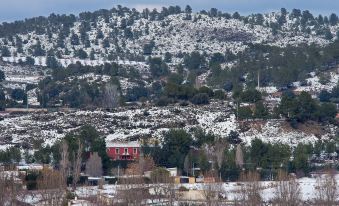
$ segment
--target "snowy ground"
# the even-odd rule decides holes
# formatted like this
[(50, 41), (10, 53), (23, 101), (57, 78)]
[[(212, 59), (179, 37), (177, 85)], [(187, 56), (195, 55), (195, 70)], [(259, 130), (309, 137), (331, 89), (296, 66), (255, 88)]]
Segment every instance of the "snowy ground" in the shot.
[(107, 141), (116, 140), (134, 140), (142, 138), (150, 138), (162, 141), (163, 132), (173, 128), (182, 128), (192, 133), (192, 128), (199, 127), (222, 138), (227, 137), (230, 131), (239, 131), (241, 140), (242, 138), (247, 145), (252, 139), (257, 138), (261, 139), (266, 142), (280, 142), (292, 145), (296, 145), (300, 142), (314, 142), (318, 139), (328, 139), (334, 137), (337, 128), (330, 125), (321, 127), (322, 133), (305, 132), (297, 130), (286, 129), (283, 120), (258, 121), (249, 122), (250, 127), (243, 131), (243, 123), (237, 122), (232, 109), (225, 103), (217, 102), (213, 102), (209, 105), (201, 106), (192, 105), (185, 107), (178, 106), (156, 107), (137, 106), (120, 108), (113, 112), (99, 111), (81, 111), (55, 112), (15, 115), (5, 115), (4, 120), (0, 121), (0, 128), (1, 132), (0, 145), (20, 144), (37, 145), (44, 144), (42, 145), (52, 144), (57, 140), (63, 137), (68, 133), (77, 129), (84, 125), (93, 125)]
[[(312, 201), (317, 195), (317, 189), (316, 191), (317, 183), (317, 178), (310, 178), (307, 177), (303, 178), (297, 179), (300, 189), (300, 196), (302, 201)], [(99, 190), (97, 186), (93, 187), (79, 187), (75, 193), (81, 198), (99, 194), (110, 195), (108, 196), (114, 197), (118, 188), (119, 190), (120, 185), (105, 185), (104, 189), (100, 189)], [(222, 183), (222, 187), (216, 186), (218, 187), (211, 187), (212, 189), (215, 188), (219, 190), (223, 195), (226, 199), (232, 201), (239, 198), (239, 191), (241, 187), (246, 182), (230, 182), (226, 183)], [(276, 188), (277, 182), (271, 181), (261, 181), (260, 185), (262, 189), (261, 194), (265, 202), (267, 202), (273, 199), (276, 193)], [(202, 190), (206, 188), (203, 183), (197, 183), (195, 184), (185, 184), (175, 185), (175, 188), (184, 187), (190, 190)], [(336, 180), (338, 183), (339, 179), (339, 175), (337, 175)], [(144, 187), (148, 186), (152, 187), (152, 185), (144, 185)], [(339, 200), (339, 197), (336, 198)]]

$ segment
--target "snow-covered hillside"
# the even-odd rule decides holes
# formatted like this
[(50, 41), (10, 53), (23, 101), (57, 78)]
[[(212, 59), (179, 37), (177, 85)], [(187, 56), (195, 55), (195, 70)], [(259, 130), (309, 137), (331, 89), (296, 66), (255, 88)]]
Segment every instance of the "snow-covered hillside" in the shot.
[[(8, 48), (5, 56), (10, 56), (2, 59), (6, 61), (16, 62), (20, 60), (25, 61), (27, 57), (35, 53), (43, 58), (35, 57), (35, 64), (46, 65), (45, 53), (56, 56), (64, 67), (75, 61), (78, 56), (82, 56), (80, 61), (84, 64), (97, 64), (103, 61), (118, 61), (123, 60), (136, 61), (143, 61), (144, 47), (152, 42), (154, 47), (151, 56), (163, 56), (168, 52), (174, 56), (173, 63), (182, 61), (181, 54), (196, 51), (208, 54), (230, 52), (235, 54), (244, 50), (248, 44), (259, 44), (283, 47), (304, 44), (314, 44), (323, 46), (337, 39), (338, 24), (321, 24), (319, 19), (306, 18), (300, 15), (296, 17), (289, 13), (283, 15), (279, 12), (270, 13), (262, 15), (251, 15), (246, 17), (218, 16), (212, 16), (205, 13), (180, 13), (168, 15), (163, 18), (153, 19), (144, 17), (140, 14), (129, 11), (118, 12), (114, 10), (105, 15), (99, 15), (92, 19), (77, 18), (68, 31), (51, 32), (53, 28), (47, 28), (43, 31), (31, 31), (27, 33), (17, 33), (15, 38), (0, 38), (0, 46)], [(86, 54), (79, 55), (79, 50), (83, 50)], [(277, 30), (275, 25), (279, 25)], [(35, 52), (38, 47), (39, 52)]]
[(203, 106), (193, 106), (181, 107), (177, 106), (159, 107), (140, 107), (120, 108), (114, 112), (96, 111), (76, 111), (43, 113), (33, 114), (4, 116), (5, 120), (0, 121), (0, 129), (2, 132), (1, 145), (8, 145), (15, 144), (24, 145), (30, 147), (36, 144), (43, 144), (48, 145), (63, 137), (69, 132), (73, 131), (87, 124), (95, 126), (102, 135), (106, 137), (106, 141), (148, 138), (161, 141), (164, 131), (168, 131), (171, 128), (183, 128), (189, 132), (193, 132), (193, 129), (199, 127), (224, 139), (232, 131), (236, 131), (240, 133), (240, 137), (244, 142), (248, 144), (255, 138), (259, 138), (266, 142), (280, 142), (294, 146), (300, 142), (306, 143), (310, 142), (314, 142), (318, 139), (322, 139), (326, 140), (334, 137), (337, 127), (331, 126), (321, 127), (322, 133), (305, 132), (300, 130), (292, 130), (288, 128), (284, 128), (284, 121), (272, 120), (266, 122), (262, 121), (255, 123), (247, 131), (242, 131), (244, 125), (236, 121), (235, 117), (231, 109), (226, 103), (214, 102), (209, 105)]

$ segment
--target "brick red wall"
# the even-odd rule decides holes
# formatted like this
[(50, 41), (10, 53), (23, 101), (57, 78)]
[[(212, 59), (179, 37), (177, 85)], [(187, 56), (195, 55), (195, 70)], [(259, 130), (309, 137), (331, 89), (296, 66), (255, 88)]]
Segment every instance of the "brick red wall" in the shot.
[[(107, 153), (110, 158), (114, 160), (120, 160), (125, 151), (125, 147), (118, 147), (119, 149), (119, 154), (116, 154), (116, 151), (117, 147), (109, 147), (111, 148), (107, 148)], [(127, 147), (129, 155), (130, 155), (129, 159), (133, 160), (134, 159), (138, 159), (140, 156), (140, 148), (136, 148), (137, 150), (136, 154), (133, 153), (133, 147)]]

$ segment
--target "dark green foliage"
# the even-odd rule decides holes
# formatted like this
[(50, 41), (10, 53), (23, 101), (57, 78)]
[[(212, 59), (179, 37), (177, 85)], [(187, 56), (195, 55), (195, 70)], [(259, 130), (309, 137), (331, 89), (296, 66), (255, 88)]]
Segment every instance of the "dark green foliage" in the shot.
[(214, 92), (214, 97), (215, 99), (224, 100), (226, 99), (226, 95), (224, 91), (222, 90), (217, 90), (215, 91)]
[(6, 97), (4, 92), (3, 89), (0, 89), (0, 101), (2, 101), (6, 100)]
[(227, 81), (224, 85), (224, 87), (222, 88), (226, 89), (224, 90), (228, 92), (232, 91), (233, 87), (233, 83), (231, 81)]
[(24, 100), (26, 96), (26, 94), (24, 90), (20, 89), (17, 88), (17, 89), (12, 90), (11, 97), (15, 100)]
[(255, 118), (265, 119), (268, 118), (269, 114), (268, 108), (263, 103), (263, 101), (259, 101), (255, 104), (255, 108), (254, 113)]
[(331, 93), (326, 90), (322, 90), (319, 94), (319, 95), (318, 97), (321, 102), (329, 102), (332, 96)]
[(80, 42), (79, 38), (77, 34), (72, 33), (71, 38), (71, 44), (74, 45), (79, 45), (80, 43)]
[(189, 151), (191, 145), (192, 145), (193, 141), (192, 136), (187, 133), (183, 130), (177, 129), (173, 129), (165, 133), (163, 145), (161, 154), (158, 154), (162, 156), (161, 157), (159, 161), (160, 165), (171, 167), (174, 167), (183, 168), (185, 158)]
[(108, 39), (104, 39), (102, 43), (103, 47), (105, 48), (109, 48), (110, 47), (110, 43)]
[(232, 130), (227, 137), (227, 141), (231, 144), (238, 144), (242, 141), (239, 137), (239, 133), (237, 132)]
[(213, 144), (213, 143), (216, 139), (216, 137), (211, 133), (207, 133), (201, 128), (196, 128), (194, 132), (194, 145), (198, 147), (198, 148), (204, 145), (205, 144)]
[[(91, 83), (86, 80), (87, 79), (81, 80), (73, 77), (80, 76), (92, 72), (96, 74), (104, 75), (108, 75), (112, 77), (112, 84), (117, 85), (119, 93), (119, 81), (114, 77), (118, 75), (125, 75), (127, 76), (131, 74), (126, 73), (126, 70), (119, 70), (119, 66), (115, 63), (109, 64), (107, 63), (103, 65), (93, 67), (91, 66), (84, 66), (78, 63), (67, 66), (69, 68), (59, 68), (53, 69), (52, 77), (47, 77), (39, 83), (39, 87), (40, 91), (38, 98), (39, 101), (44, 107), (49, 106), (61, 105), (60, 99), (64, 105), (80, 108), (101, 107), (104, 105), (102, 100), (106, 97), (105, 89), (105, 85), (99, 81), (95, 81)], [(72, 80), (68, 79), (71, 75), (74, 79)], [(76, 96), (78, 98), (73, 98)]]
[(155, 46), (155, 45), (154, 41), (152, 41), (149, 43), (144, 45), (143, 51), (144, 55), (151, 55), (153, 50)]
[(164, 60), (166, 63), (170, 63), (172, 60), (172, 54), (168, 52), (166, 52), (165, 55)]
[(48, 67), (54, 69), (60, 67), (60, 65), (58, 61), (55, 57), (56, 56), (47, 56), (46, 61), (47, 68)]
[(239, 178), (241, 170), (240, 168), (236, 166), (235, 159), (235, 149), (229, 151), (229, 150), (225, 152), (225, 157), (223, 161), (220, 169), (220, 173), (223, 180), (224, 181), (235, 181)]
[(125, 97), (126, 99), (126, 101), (137, 101), (142, 97), (147, 97), (148, 95), (148, 90), (144, 87), (142, 86), (137, 87), (129, 88), (127, 91), (127, 93)]
[(329, 22), (331, 26), (333, 26), (337, 24), (339, 20), (337, 15), (333, 13), (330, 15)]
[(237, 113), (237, 117), (242, 120), (247, 120), (252, 118), (253, 117), (253, 113), (252, 109), (248, 106), (243, 106), (245, 107), (239, 107)]
[(0, 151), (0, 163), (4, 163), (8, 164), (19, 163), (21, 159), (21, 153), (19, 148), (14, 147), (10, 147), (10, 148), (5, 149), (7, 150)]
[(28, 65), (34, 65), (35, 63), (35, 59), (31, 57), (26, 57), (26, 62), (24, 62)]
[(183, 76), (177, 73), (172, 73), (168, 76), (167, 81), (171, 83), (178, 84), (176, 85), (182, 84), (183, 80), (184, 82)]
[[(78, 140), (80, 140), (83, 145), (83, 152), (98, 152), (99, 156), (101, 157), (103, 170), (105, 174), (107, 174), (112, 166), (111, 161), (106, 152), (106, 146), (105, 139), (101, 137), (100, 136), (97, 130), (93, 127), (89, 125), (85, 125), (80, 128), (78, 134), (68, 134), (65, 138), (68, 144), (69, 148), (69, 152), (70, 156), (69, 156), (71, 163), (74, 159), (79, 146), (78, 144)], [(86, 160), (87, 159), (82, 160), (85, 162)]]
[(2, 46), (1, 51), (1, 56), (4, 57), (10, 57), (11, 56), (11, 52), (9, 51), (8, 47), (4, 46)]
[(337, 111), (337, 109), (335, 105), (331, 103), (325, 103), (321, 104), (317, 111), (316, 116), (318, 117), (318, 121), (321, 122), (326, 122), (332, 120), (336, 117)]
[(38, 42), (36, 44), (32, 46), (32, 55), (37, 57), (38, 56), (45, 56), (46, 52), (42, 47), (40, 41), (36, 41)]
[(204, 93), (201, 93), (194, 95), (191, 100), (192, 103), (197, 105), (208, 104), (209, 104), (209, 98), (208, 94)]
[(312, 99), (311, 95), (306, 92), (302, 92), (301, 94), (297, 96), (289, 94), (284, 94), (282, 98), (281, 102), (279, 106), (279, 113), (283, 115), (292, 122), (296, 121), (299, 122), (304, 122), (310, 120), (321, 121), (330, 120), (334, 118), (336, 113), (336, 109), (334, 105), (325, 103), (320, 105), (313, 99)]
[(5, 74), (1, 69), (0, 71), (0, 82), (4, 81), (5, 79)]
[(154, 77), (159, 77), (167, 75), (169, 72), (167, 64), (164, 62), (163, 62), (161, 58), (150, 58), (149, 60), (150, 68), (151, 72)]
[(308, 160), (308, 158), (310, 154), (310, 152), (307, 145), (305, 145), (299, 144), (295, 150), (294, 153), (294, 158), (292, 164), (293, 169), (298, 172), (302, 172), (304, 176), (310, 172), (310, 166)]
[(79, 57), (80, 59), (84, 59), (88, 58), (88, 54), (82, 49), (80, 49), (76, 51), (75, 56)]
[(223, 54), (219, 53), (214, 53), (210, 60), (209, 64), (210, 62), (210, 66), (211, 65), (224, 63), (225, 62), (225, 58)]
[(203, 65), (205, 61), (204, 57), (198, 52), (193, 52), (189, 55), (186, 55), (185, 59), (184, 57), (184, 63), (187, 68), (191, 70), (200, 70)]
[(289, 161), (289, 160), (291, 153), (290, 147), (288, 145), (278, 144), (270, 144), (264, 143), (260, 140), (259, 139), (255, 139), (251, 142), (250, 153), (250, 157), (253, 164), (259, 167), (267, 168), (270, 167), (276, 168), (280, 168), (281, 164), (285, 165), (286, 166)]
[(255, 103), (262, 99), (262, 96), (260, 92), (254, 89), (249, 89), (244, 91), (239, 94), (240, 100), (242, 102), (251, 103)]
[(187, 85), (179, 85), (172, 83), (169, 82), (165, 87), (164, 92), (167, 96), (171, 98), (175, 98), (184, 100), (188, 100), (193, 97), (196, 93), (197, 92), (195, 88), (191, 86)]

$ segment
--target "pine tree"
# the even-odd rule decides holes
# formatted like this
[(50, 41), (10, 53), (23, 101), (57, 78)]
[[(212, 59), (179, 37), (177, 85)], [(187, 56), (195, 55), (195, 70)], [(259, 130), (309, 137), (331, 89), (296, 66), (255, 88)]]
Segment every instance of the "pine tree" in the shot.
[(9, 50), (6, 46), (3, 46), (1, 49), (1, 53), (2, 57), (10, 57), (11, 56), (11, 52)]

